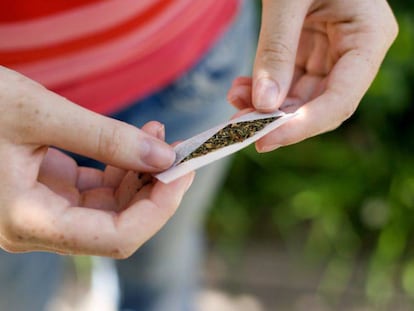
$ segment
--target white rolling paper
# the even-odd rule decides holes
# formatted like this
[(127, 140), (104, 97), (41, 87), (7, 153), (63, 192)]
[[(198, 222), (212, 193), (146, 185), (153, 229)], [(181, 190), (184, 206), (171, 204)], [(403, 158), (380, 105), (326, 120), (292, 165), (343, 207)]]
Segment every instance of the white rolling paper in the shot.
[[(264, 114), (256, 112), (253, 112), (246, 114), (210, 129), (184, 141), (180, 143), (175, 147), (176, 159), (173, 165), (165, 171), (153, 176), (164, 183), (168, 183), (190, 172), (238, 151), (246, 147), (283, 124), (295, 116), (295, 113), (286, 113), (279, 111), (268, 114)], [(219, 131), (229, 125), (241, 122), (271, 118), (273, 117), (277, 117), (277, 119), (268, 124), (258, 131), (254, 133), (251, 137), (247, 138), (240, 142), (235, 143), (210, 152), (204, 155), (198, 156), (185, 161), (181, 162), (184, 159)]]

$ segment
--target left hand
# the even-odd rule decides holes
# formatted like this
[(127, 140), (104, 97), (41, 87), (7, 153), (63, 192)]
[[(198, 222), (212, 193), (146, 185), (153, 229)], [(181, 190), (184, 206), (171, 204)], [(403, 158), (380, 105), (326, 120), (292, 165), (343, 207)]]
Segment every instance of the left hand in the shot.
[(255, 144), (258, 152), (268, 152), (280, 146), (292, 144), (313, 136), (336, 128), (353, 113), (375, 77), (382, 61), (398, 32), (398, 25), (386, 0), (267, 0), (263, 0), (262, 23), (252, 78), (240, 77), (235, 80), (228, 94), (228, 100), (239, 109), (252, 108), (262, 112), (270, 112), (279, 108), (297, 110), (298, 116), (264, 137)]

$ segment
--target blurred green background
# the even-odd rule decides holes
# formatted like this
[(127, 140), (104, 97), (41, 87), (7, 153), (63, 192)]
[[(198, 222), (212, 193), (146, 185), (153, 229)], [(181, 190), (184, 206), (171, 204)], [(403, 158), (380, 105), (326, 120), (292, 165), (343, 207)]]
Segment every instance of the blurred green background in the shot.
[(274, 241), (287, 252), (301, 256), (307, 263), (324, 264), (325, 271), (319, 285), (321, 289), (333, 283), (340, 288), (346, 288), (357, 261), (366, 261), (362, 287), (367, 301), (378, 306), (385, 306), (391, 302), (396, 292), (401, 292), (414, 300), (414, 1), (394, 0), (389, 2), (393, 8), (400, 26), (399, 37), (389, 52), (375, 81), (353, 117), (347, 121), (337, 130), (267, 154), (257, 154), (253, 147), (239, 152), (234, 158), (229, 174), (214, 203), (208, 221), (208, 231), (210, 240), (225, 252), (236, 254), (249, 242)]

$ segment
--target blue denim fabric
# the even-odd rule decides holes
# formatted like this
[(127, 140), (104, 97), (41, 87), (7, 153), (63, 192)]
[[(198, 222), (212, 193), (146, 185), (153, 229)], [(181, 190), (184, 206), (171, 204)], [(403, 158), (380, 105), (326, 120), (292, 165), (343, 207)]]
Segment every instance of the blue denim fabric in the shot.
[[(124, 310), (155, 311), (178, 311), (194, 310), (194, 293), (197, 288), (203, 255), (202, 228), (204, 215), (225, 171), (226, 161), (219, 162), (198, 171), (195, 181), (176, 214), (162, 230), (127, 260), (116, 261), (120, 283), (121, 303), (120, 308)], [(166, 141), (171, 142), (189, 137), (228, 119), (234, 111), (225, 99), (227, 90), (236, 76), (250, 73), (253, 56), (253, 50), (256, 39), (256, 13), (253, 8), (252, 1), (248, 0), (235, 24), (194, 68), (169, 86), (150, 96), (133, 104), (126, 110), (116, 113), (113, 117), (140, 127), (150, 120), (158, 120), (166, 125)], [(44, 310), (45, 306), (61, 279), (62, 257), (57, 255), (42, 253), (20, 254), (9, 254), (0, 250), (0, 310), (24, 311), (29, 310), (39, 311)], [(76, 157), (79, 163), (86, 166), (98, 166), (101, 165), (88, 159)]]
[(54, 295), (63, 274), (61, 274), (63, 265), (62, 259), (58, 255), (37, 252), (25, 254), (10, 254), (0, 250), (0, 310), (21, 311), (26, 311), (31, 310), (38, 311), (45, 310), (48, 299)]

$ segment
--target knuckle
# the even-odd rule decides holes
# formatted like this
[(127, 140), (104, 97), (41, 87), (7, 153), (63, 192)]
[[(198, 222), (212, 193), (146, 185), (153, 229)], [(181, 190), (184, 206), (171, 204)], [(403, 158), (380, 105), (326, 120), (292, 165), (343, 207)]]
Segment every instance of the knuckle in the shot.
[(348, 102), (343, 105), (338, 113), (337, 117), (335, 121), (331, 123), (331, 125), (326, 128), (323, 132), (327, 132), (335, 130), (338, 128), (355, 113), (356, 110), (358, 105), (354, 103), (349, 104), (351, 103)]
[(109, 159), (116, 159), (119, 153), (121, 141), (121, 132), (119, 128), (115, 126), (109, 126), (111, 127), (102, 128), (99, 133), (98, 137), (97, 148), (99, 154), (102, 158)]
[(391, 8), (386, 1), (385, 4), (386, 6), (385, 15), (383, 19), (383, 23), (385, 23), (385, 27), (386, 33), (390, 34), (390, 39), (393, 41), (397, 36), (399, 32), (399, 25), (395, 16)]
[(393, 15), (392, 21), (390, 27), (391, 40), (393, 41), (397, 38), (399, 31), (399, 25), (395, 17)]
[(357, 106), (356, 104), (347, 104), (343, 106), (342, 112), (341, 119), (338, 125), (336, 126), (340, 126), (344, 121), (348, 119), (355, 113)]
[(119, 259), (126, 259), (133, 255), (137, 248), (130, 245), (124, 244), (126, 245), (121, 245), (118, 247), (112, 250), (111, 249), (110, 255), (112, 258)]
[(261, 50), (261, 60), (263, 63), (271, 65), (290, 64), (294, 58), (296, 53), (292, 50), (289, 46), (285, 44), (280, 40), (268, 40)]
[(341, 91), (335, 90), (329, 94), (332, 102), (336, 104), (336, 108), (333, 114), (334, 118), (332, 118), (331, 122), (326, 123), (326, 128), (320, 129), (319, 133), (335, 130), (339, 127), (348, 119), (354, 114), (361, 100), (358, 94), (349, 94), (348, 98), (344, 101), (344, 96)]

